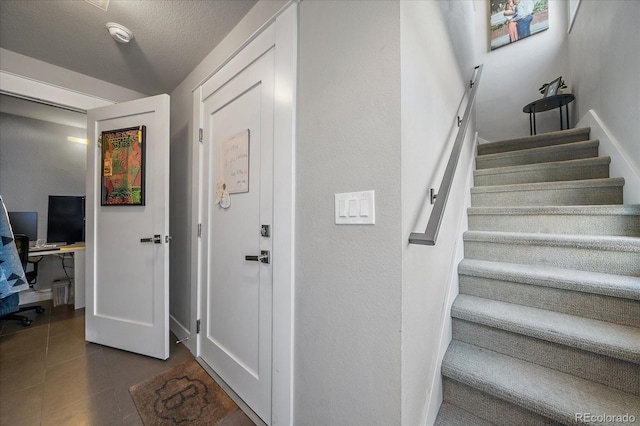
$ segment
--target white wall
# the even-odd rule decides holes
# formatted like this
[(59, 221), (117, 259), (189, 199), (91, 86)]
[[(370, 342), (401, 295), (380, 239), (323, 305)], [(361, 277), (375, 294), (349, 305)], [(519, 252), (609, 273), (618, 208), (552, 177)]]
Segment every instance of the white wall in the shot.
[(473, 42), (475, 14), (472, 2), (401, 2), (402, 42), (402, 236), (403, 258), (402, 331), (402, 424), (406, 426), (432, 424), (441, 399), (440, 356), (450, 339), (446, 334), (445, 324), (450, 323), (448, 304), (449, 287), (457, 285), (449, 279), (455, 275), (457, 260), (454, 255), (463, 225), (465, 201), (468, 197), (467, 182), (472, 169), (474, 124), (470, 125), (436, 246), (408, 245), (408, 239), (410, 232), (424, 232), (432, 207), (429, 202), (429, 188), (438, 188), (458, 130), (456, 117), (463, 114), (466, 103), (460, 104), (473, 72)]
[[(85, 195), (86, 155), (86, 145), (67, 141), (68, 136), (86, 138), (86, 129), (77, 128), (9, 114), (0, 113), (0, 190), (8, 211), (38, 211), (38, 238), (46, 238), (47, 231), (48, 195), (67, 195), (80, 196)], [(37, 289), (49, 289), (53, 281), (65, 277), (59, 258), (52, 256), (46, 256), (39, 265)]]
[(636, 175), (640, 174), (640, 86), (640, 28), (635, 17), (640, 16), (640, 1), (587, 1), (583, 0), (580, 4), (573, 27), (568, 36), (569, 55), (571, 66), (570, 78), (576, 98), (577, 114), (573, 115), (579, 121), (590, 109), (594, 110), (612, 134), (627, 158), (635, 169)]
[[(549, 29), (519, 41), (491, 51), (488, 37), (489, 17), (489, 2), (485, 0), (475, 0), (477, 10), (476, 19), (476, 60), (485, 65), (482, 83), (478, 91), (477, 108), (477, 121), (479, 137), (491, 141), (529, 135), (529, 115), (522, 112), (523, 106), (543, 96), (537, 91), (541, 85), (562, 75), (569, 87), (566, 92), (571, 91), (574, 84), (570, 72), (566, 37), (567, 27), (567, 1), (549, 0)], [(558, 109), (537, 114), (537, 129), (539, 133), (559, 130), (559, 120)], [(574, 102), (570, 107), (571, 119), (573, 123), (577, 122)], [(588, 1), (584, 3), (598, 3)]]
[[(400, 418), (401, 248), (400, 135), (400, 3), (385, 1), (324, 1), (304, 0), (299, 7), (299, 45), (296, 219), (296, 249), (294, 425), (396, 425)], [(334, 225), (334, 193), (375, 190), (376, 224), (363, 226)]]

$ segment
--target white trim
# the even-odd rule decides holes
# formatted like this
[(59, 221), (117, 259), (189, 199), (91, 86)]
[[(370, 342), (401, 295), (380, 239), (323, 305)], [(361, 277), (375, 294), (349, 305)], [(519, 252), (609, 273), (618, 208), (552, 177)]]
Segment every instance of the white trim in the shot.
[(75, 111), (82, 112), (98, 107), (115, 104), (116, 102), (83, 93), (73, 90), (4, 71), (0, 71), (0, 92), (14, 96), (56, 106), (61, 106)]
[(611, 158), (610, 171), (610, 176), (615, 177), (622, 177), (626, 180), (623, 189), (623, 199), (625, 204), (640, 204), (640, 170), (630, 161), (630, 157), (616, 139), (593, 109), (586, 113), (576, 126), (576, 128), (585, 127), (591, 127), (590, 139), (596, 139), (600, 141), (599, 150), (599, 156), (608, 156)]
[(437, 355), (431, 368), (434, 372), (426, 412), (423, 418), (426, 417), (426, 424), (434, 424), (436, 418), (443, 399), (443, 387), (441, 369), (444, 356), (452, 339), (452, 326), (451, 307), (459, 292), (459, 286), (458, 265), (464, 257), (464, 247), (463, 234), (468, 228), (467, 210), (471, 205), (471, 189), (473, 185), (473, 170), (475, 170), (475, 155), (479, 141), (478, 133), (476, 131), (469, 162), (457, 170), (468, 170), (464, 188), (465, 200), (458, 222), (458, 236), (455, 247), (453, 261), (450, 266), (448, 288), (440, 321), (441, 326)]
[[(295, 272), (294, 246), (295, 236), (295, 161), (297, 58), (298, 1), (292, 0), (257, 31), (193, 90), (192, 181), (192, 232), (197, 233), (197, 225), (202, 222), (202, 145), (199, 141), (198, 129), (204, 127), (201, 106), (203, 88), (222, 78), (216, 72), (233, 59), (243, 54), (243, 48), (271, 26), (275, 25), (275, 73), (274, 148), (274, 198), (274, 211), (273, 228), (278, 230), (278, 235), (273, 242), (273, 251), (278, 253), (278, 262), (274, 262), (273, 273), (272, 395), (272, 412), (271, 425), (293, 425), (294, 304)], [(194, 238), (192, 245), (192, 275), (195, 279), (195, 290), (191, 299), (192, 322), (201, 317), (202, 277), (201, 238)], [(200, 339), (197, 339), (195, 357), (200, 357)]]
[(272, 250), (280, 256), (273, 269), (273, 318), (272, 425), (293, 425), (294, 353), (295, 239), (295, 194), (296, 168), (295, 164), (296, 130), (298, 7), (296, 2), (276, 19), (275, 84), (274, 164), (274, 229), (278, 232), (278, 238), (274, 238)]
[(568, 35), (571, 31), (576, 18), (577, 13), (580, 5), (581, 0), (569, 0), (567, 3), (569, 20), (568, 25), (567, 33)]
[(221, 63), (213, 70), (206, 75), (196, 86), (191, 92), (194, 92), (203, 85), (238, 54), (249, 44), (262, 33), (267, 28), (276, 21), (276, 19), (288, 9), (290, 5), (295, 4), (297, 9), (297, 5), (301, 0), (289, 0), (285, 5), (261, 26), (252, 34), (237, 48), (233, 54), (229, 55), (229, 57)]

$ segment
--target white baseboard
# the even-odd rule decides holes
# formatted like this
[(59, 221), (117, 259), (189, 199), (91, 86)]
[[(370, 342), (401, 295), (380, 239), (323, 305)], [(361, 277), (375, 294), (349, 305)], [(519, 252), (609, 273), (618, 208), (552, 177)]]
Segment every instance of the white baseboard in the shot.
[(610, 171), (610, 177), (622, 177), (626, 180), (623, 189), (623, 199), (625, 204), (640, 204), (640, 172), (629, 159), (629, 155), (624, 150), (610, 132), (594, 110), (589, 110), (575, 127), (591, 127), (590, 139), (598, 139), (600, 143), (599, 152), (599, 156), (608, 156), (611, 158)]
[(40, 291), (36, 291), (32, 289), (28, 289), (30, 290), (19, 292), (19, 305), (29, 304), (38, 302), (46, 300), (52, 300), (52, 293), (51, 289)]
[(196, 346), (195, 337), (191, 335), (191, 332), (186, 328), (170, 314), (170, 331), (174, 333), (178, 340), (188, 348), (191, 353), (195, 356)]

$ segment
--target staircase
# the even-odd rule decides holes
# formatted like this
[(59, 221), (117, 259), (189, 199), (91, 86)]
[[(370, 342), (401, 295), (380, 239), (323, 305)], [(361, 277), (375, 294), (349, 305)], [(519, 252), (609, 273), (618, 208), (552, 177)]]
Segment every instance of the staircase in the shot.
[(464, 258), (459, 266), (460, 293), (452, 305), (453, 338), (442, 362), (444, 398), (436, 421), (436, 425), (493, 425), (617, 424), (640, 423), (640, 205), (623, 205), (623, 179), (609, 177), (609, 157), (598, 157), (598, 140), (589, 140), (589, 128), (570, 130), (484, 144), (478, 147), (471, 207), (468, 212), (469, 229), (464, 236)]

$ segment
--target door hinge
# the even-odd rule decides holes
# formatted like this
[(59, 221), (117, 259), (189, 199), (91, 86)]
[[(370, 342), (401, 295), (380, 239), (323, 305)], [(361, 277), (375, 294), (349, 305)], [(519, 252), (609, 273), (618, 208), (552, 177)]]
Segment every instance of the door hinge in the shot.
[(199, 128), (199, 142), (202, 143), (203, 141), (203, 129), (201, 128)]
[(196, 325), (196, 334), (199, 334), (200, 332), (201, 325), (201, 321), (202, 320), (198, 319)]
[(198, 225), (197, 231), (197, 235), (198, 237), (202, 237), (202, 225), (200, 222)]

